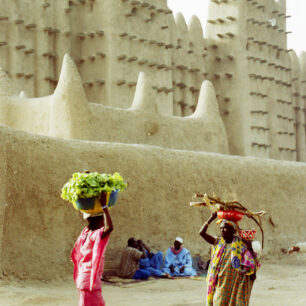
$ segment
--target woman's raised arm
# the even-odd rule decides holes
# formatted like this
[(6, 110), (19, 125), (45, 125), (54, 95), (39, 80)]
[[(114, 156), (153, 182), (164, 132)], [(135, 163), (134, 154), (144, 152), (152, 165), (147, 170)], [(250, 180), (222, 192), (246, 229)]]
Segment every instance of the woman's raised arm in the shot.
[(209, 225), (215, 218), (216, 220), (217, 214), (216, 212), (213, 212), (208, 220), (204, 223), (199, 232), (199, 233), (202, 237), (204, 239), (209, 243), (211, 244), (215, 244), (216, 240), (216, 238), (206, 233)]

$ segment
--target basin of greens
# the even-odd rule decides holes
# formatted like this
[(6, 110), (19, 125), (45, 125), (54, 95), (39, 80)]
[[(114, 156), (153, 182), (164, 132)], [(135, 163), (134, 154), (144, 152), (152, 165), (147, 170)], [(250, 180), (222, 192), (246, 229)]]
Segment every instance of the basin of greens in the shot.
[[(68, 201), (73, 204), (76, 209), (81, 210), (96, 210), (93, 206), (98, 205), (97, 201), (103, 194), (106, 201), (105, 205), (109, 204), (114, 205), (116, 201), (118, 192), (123, 191), (127, 187), (127, 183), (125, 182), (120, 174), (116, 172), (113, 174), (99, 173), (95, 172), (89, 173), (82, 173), (78, 172), (73, 174), (71, 179), (64, 185), (62, 189), (61, 198)], [(80, 207), (83, 205), (85, 207)]]

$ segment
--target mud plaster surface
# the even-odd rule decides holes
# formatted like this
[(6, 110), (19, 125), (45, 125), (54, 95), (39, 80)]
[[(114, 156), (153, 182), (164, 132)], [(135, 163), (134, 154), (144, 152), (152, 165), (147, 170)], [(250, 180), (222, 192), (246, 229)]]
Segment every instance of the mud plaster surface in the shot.
[[(158, 280), (154, 279), (148, 281), (123, 285), (103, 284), (103, 295), (107, 306), (154, 306), (158, 305), (163, 306), (199, 306), (204, 305), (206, 286), (205, 280), (191, 280), (187, 279), (179, 280)], [(306, 275), (305, 260), (303, 261), (264, 263), (258, 274), (252, 293), (250, 306), (300, 306), (305, 305), (306, 301), (305, 289), (306, 283)], [(16, 283), (12, 281), (0, 282), (0, 306), (36, 305), (43, 306), (77, 306), (78, 294), (71, 280), (66, 281), (45, 283), (39, 282), (30, 282)]]
[[(80, 214), (72, 208), (70, 204), (60, 199), (60, 189), (73, 172), (85, 169), (96, 170), (100, 172), (112, 172), (119, 171), (129, 183), (128, 189), (120, 195), (117, 205), (111, 211), (114, 224), (114, 230), (106, 254), (106, 268), (117, 268), (121, 252), (130, 236), (141, 238), (154, 250), (166, 251), (176, 236), (183, 236), (185, 245), (193, 255), (206, 255), (209, 249), (198, 234), (199, 229), (210, 213), (208, 209), (189, 208), (189, 203), (192, 194), (196, 191), (215, 193), (223, 198), (236, 198), (253, 210), (267, 210), (273, 221), (274, 228), (266, 217), (263, 221), (266, 238), (265, 253), (275, 254), (297, 242), (304, 241), (305, 201), (305, 165), (298, 163), (236, 157), (223, 155), (164, 149), (152, 146), (130, 145), (77, 141), (67, 141), (59, 139), (37, 136), (2, 127), (0, 131), (0, 170), (0, 195), (1, 199), (0, 214), (0, 234), (1, 270), (4, 275), (13, 276), (23, 280), (29, 279), (50, 280), (60, 277), (67, 277), (72, 272), (69, 257), (74, 242), (85, 224)], [(212, 224), (209, 230), (212, 234), (218, 232), (218, 227)], [(240, 225), (247, 228), (254, 225), (248, 221)]]

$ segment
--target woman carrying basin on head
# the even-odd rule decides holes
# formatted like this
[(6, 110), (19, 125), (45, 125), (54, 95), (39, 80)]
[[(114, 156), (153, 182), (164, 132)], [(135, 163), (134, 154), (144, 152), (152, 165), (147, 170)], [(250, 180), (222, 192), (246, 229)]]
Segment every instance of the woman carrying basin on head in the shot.
[[(74, 264), (74, 280), (79, 292), (79, 306), (104, 306), (105, 304), (102, 295), (101, 285), (101, 280), (104, 264), (104, 255), (113, 227), (112, 220), (106, 205), (102, 206), (103, 212), (94, 214), (89, 214), (83, 213), (84, 219), (88, 220), (88, 225), (82, 231), (75, 244), (71, 254), (71, 258)], [(104, 217), (106, 218), (106, 224), (105, 226)]]

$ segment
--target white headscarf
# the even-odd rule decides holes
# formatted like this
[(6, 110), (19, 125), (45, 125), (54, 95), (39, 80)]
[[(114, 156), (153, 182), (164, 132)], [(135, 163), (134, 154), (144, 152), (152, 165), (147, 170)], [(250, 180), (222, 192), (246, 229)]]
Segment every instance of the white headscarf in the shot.
[(90, 217), (104, 216), (102, 215), (105, 213), (102, 212), (98, 212), (100, 213), (93, 213), (91, 214), (87, 213), (83, 213), (83, 219), (86, 220)]

